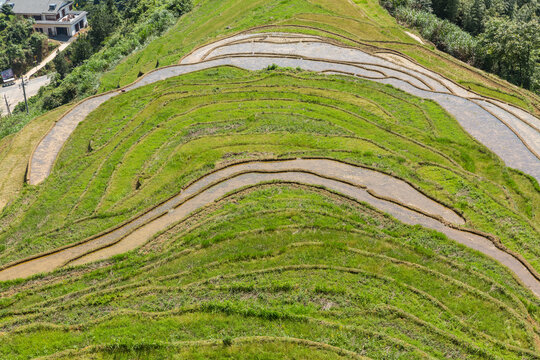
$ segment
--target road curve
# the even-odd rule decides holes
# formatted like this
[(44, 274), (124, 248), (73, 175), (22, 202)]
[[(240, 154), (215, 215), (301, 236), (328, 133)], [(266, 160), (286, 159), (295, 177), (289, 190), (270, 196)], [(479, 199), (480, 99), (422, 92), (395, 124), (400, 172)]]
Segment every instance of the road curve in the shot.
[(394, 86), (416, 96), (434, 100), (455, 117), (465, 130), (499, 156), (508, 166), (519, 169), (540, 181), (540, 120), (523, 110), (500, 101), (482, 97), (421, 66), (393, 53), (367, 54), (359, 49), (336, 45), (335, 41), (315, 36), (285, 33), (265, 33), (261, 34), (240, 34), (200, 47), (182, 59), (181, 64), (158, 69), (147, 74), (134, 83), (122, 89), (90, 98), (80, 103), (59, 120), (39, 144), (31, 157), (27, 180), (32, 185), (37, 185), (47, 178), (63, 145), (77, 126), (88, 114), (110, 98), (124, 91), (130, 91), (139, 87), (172, 77), (217, 66), (231, 65), (250, 70), (261, 70), (272, 64), (319, 72), (350, 75)]
[(276, 181), (300, 183), (324, 187), (354, 199), (365, 202), (407, 224), (419, 225), (442, 232), (451, 239), (491, 257), (510, 269), (536, 296), (540, 297), (540, 283), (528, 269), (520, 261), (510, 254), (499, 249), (486, 237), (475, 234), (460, 228), (464, 221), (458, 214), (424, 195), (405, 182), (382, 173), (364, 168), (329, 159), (296, 159), (292, 160), (254, 161), (229, 166), (211, 173), (189, 185), (176, 196), (118, 228), (97, 237), (89, 239), (84, 242), (0, 270), (0, 280), (14, 279), (52, 270), (67, 264), (76, 265), (103, 259), (132, 250), (151, 240), (154, 235), (185, 219), (191, 213), (218, 200), (230, 192), (246, 186), (258, 185), (262, 182)]

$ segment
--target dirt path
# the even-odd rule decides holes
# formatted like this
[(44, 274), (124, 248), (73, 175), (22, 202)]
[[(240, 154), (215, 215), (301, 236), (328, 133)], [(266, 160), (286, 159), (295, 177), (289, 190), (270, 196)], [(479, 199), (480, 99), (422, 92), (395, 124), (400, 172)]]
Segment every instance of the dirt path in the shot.
[(0, 280), (14, 279), (52, 270), (67, 264), (77, 265), (99, 260), (137, 248), (150, 240), (158, 233), (177, 223), (194, 211), (219, 199), (228, 193), (243, 187), (276, 180), (286, 182), (302, 183), (325, 187), (360, 201), (366, 202), (379, 210), (390, 214), (402, 222), (413, 225), (418, 224), (441, 232), (450, 238), (495, 259), (508, 268), (530, 289), (540, 297), (540, 283), (521, 262), (508, 253), (497, 248), (488, 238), (465, 231), (460, 228), (464, 221), (458, 214), (422, 194), (403, 181), (375, 171), (328, 159), (297, 159), (276, 161), (255, 161), (230, 166), (216, 171), (198, 180), (187, 187), (176, 196), (120, 227), (100, 236), (89, 239), (82, 243), (0, 270)]
[[(197, 49), (183, 59), (179, 65), (159, 69), (144, 76), (121, 91), (127, 91), (172, 77), (220, 65), (231, 65), (250, 70), (261, 70), (272, 64), (320, 72), (351, 75), (394, 86), (416, 96), (435, 101), (455, 117), (465, 130), (499, 156), (508, 165), (531, 175), (540, 181), (540, 120), (525, 111), (503, 102), (481, 97), (399, 55), (386, 53), (372, 55), (355, 48), (338, 46), (326, 39), (308, 35), (277, 33), (243, 34), (218, 41)], [(119, 90), (88, 99), (76, 106), (57, 123), (36, 148), (29, 165), (28, 182), (33, 185), (41, 183), (50, 173), (62, 147), (76, 127), (89, 113), (110, 98), (119, 94)]]
[(410, 37), (415, 40), (419, 43), (423, 45), (425, 44), (421, 37), (411, 32), (407, 31), (404, 32)]

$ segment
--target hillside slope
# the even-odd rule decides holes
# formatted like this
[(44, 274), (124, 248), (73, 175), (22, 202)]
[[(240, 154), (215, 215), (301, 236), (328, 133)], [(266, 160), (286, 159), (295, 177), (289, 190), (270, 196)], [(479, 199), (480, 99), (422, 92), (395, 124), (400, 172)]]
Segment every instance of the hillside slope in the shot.
[[(0, 281), (0, 315), (0, 358), (96, 359), (227, 358), (337, 358), (476, 358), (533, 359), (539, 357), (540, 188), (531, 174), (540, 163), (536, 157), (535, 117), (514, 106), (534, 112), (536, 97), (524, 91), (516, 91), (519, 101), (499, 92), (499, 100), (488, 99), (457, 85), (466, 79), (509, 92), (514, 88), (497, 79), (485, 80), (484, 76), (415, 44), (374, 1), (202, 1), (168, 33), (125, 61), (102, 79), (103, 89), (114, 91), (79, 104), (87, 113), (60, 110), (35, 122), (7, 141), (33, 139), (27, 176), (33, 185), (25, 186), (0, 215)], [(519, 172), (510, 168), (485, 145), (472, 136), (459, 111), (446, 106), (442, 99), (457, 98), (511, 130), (509, 156), (518, 144), (533, 155)], [(300, 59), (301, 51), (321, 57), (346, 51), (351, 61)], [(0, 160), (23, 158), (25, 154), (2, 142)], [(225, 36), (269, 21), (279, 26), (252, 29), (244, 39)], [(370, 63), (354, 57), (361, 51), (374, 58), (381, 63)], [(59, 120), (52, 129), (62, 136), (44, 136), (55, 117)], [(0, 190), (10, 194), (17, 190), (5, 180)], [(428, 92), (441, 98), (419, 98)], [(409, 52), (409, 59), (394, 51)], [(414, 65), (413, 60), (436, 72)], [(366, 43), (385, 45), (382, 50)]]
[[(283, 336), (325, 343), (374, 358), (382, 357), (381, 346), (406, 357), (445, 356), (447, 350), (464, 357), (494, 354), (509, 358), (533, 352), (537, 336), (537, 300), (498, 263), (457, 245), (443, 235), (399, 223), (349, 198), (291, 180), (238, 191), (188, 217), (158, 230), (166, 231), (132, 254), (71, 270), (65, 269), (27, 281), (5, 282), (3, 295), (4, 353), (17, 352), (22, 358), (48, 354), (72, 347), (109, 344), (113, 334), (121, 346), (90, 348), (81, 352), (124, 352), (127, 359), (135, 353), (159, 357), (177, 347), (190, 353), (188, 340), (230, 339), (240, 353), (260, 344), (251, 336), (267, 336), (269, 350), (278, 347)], [(326, 157), (361, 164), (408, 180), (418, 189), (462, 213), (469, 227), (494, 231), (509, 244), (510, 232), (519, 229), (522, 244), (533, 244), (538, 234), (520, 205), (529, 203), (529, 196), (516, 193), (464, 168), (500, 167), (495, 173), (508, 171), (434, 103), (420, 100), (384, 85), (350, 78), (278, 70), (253, 73), (226, 67), (197, 72), (143, 87), (111, 99), (81, 123), (66, 145), (50, 178), (4, 215), (14, 226), (1, 236), (11, 243), (2, 254), (3, 264), (19, 257), (55, 248), (105, 230), (176, 194), (178, 190), (212, 169), (248, 159)], [(380, 301), (381, 294), (395, 298), (395, 291), (380, 289), (382, 283), (356, 285), (359, 274), (403, 286), (399, 302)], [(439, 325), (439, 318), (411, 299), (413, 295), (448, 313), (451, 325)], [(175, 340), (163, 341), (161, 331), (170, 332), (171, 327), (182, 329), (201, 327), (202, 332), (173, 336)], [(200, 296), (189, 291), (186, 300), (179, 298), (184, 274), (188, 283), (200, 284)], [(336, 327), (350, 326), (351, 334), (341, 340), (324, 341)], [(205, 329), (223, 316), (224, 326), (240, 328), (221, 336), (219, 328)], [(157, 331), (129, 341), (139, 326)], [(424, 201), (410, 207), (430, 212), (441, 212)], [(454, 135), (441, 142), (429, 140), (428, 133)], [(493, 216), (510, 221), (508, 228), (494, 225)], [(236, 350), (208, 344), (218, 354)], [(394, 318), (398, 312), (404, 327), (396, 332)], [(58, 339), (51, 348), (38, 339)], [(375, 318), (360, 325), (366, 311)], [(493, 323), (515, 321), (503, 329)], [(298, 342), (292, 354), (309, 345)], [(224, 286), (231, 299), (222, 292), (209, 292)], [(269, 275), (252, 270), (271, 268)], [(213, 283), (227, 273), (223, 285)], [(477, 340), (468, 338), (479, 331), (482, 335)], [(529, 182), (528, 193), (534, 198), (534, 189)], [(310, 273), (308, 284), (300, 272)], [(98, 329), (116, 329), (107, 335)], [(290, 330), (274, 332), (273, 326)], [(345, 315), (332, 307), (344, 307)], [(390, 268), (380, 266), (386, 260)]]

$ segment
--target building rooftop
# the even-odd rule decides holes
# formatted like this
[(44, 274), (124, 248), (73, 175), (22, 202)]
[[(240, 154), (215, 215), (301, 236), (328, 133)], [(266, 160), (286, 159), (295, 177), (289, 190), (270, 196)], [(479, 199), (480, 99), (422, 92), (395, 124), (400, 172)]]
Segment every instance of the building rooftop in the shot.
[(4, 2), (14, 3), (13, 11), (17, 14), (36, 14), (51, 13), (55, 13), (62, 7), (70, 3), (70, 1), (62, 0), (0, 0), (0, 6)]

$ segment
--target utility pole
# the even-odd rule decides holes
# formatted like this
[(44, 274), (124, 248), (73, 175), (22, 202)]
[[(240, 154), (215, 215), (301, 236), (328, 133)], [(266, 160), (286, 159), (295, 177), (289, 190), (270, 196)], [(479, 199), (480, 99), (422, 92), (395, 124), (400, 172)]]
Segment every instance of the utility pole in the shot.
[(24, 77), (23, 75), (22, 80), (22, 85), (24, 98), (25, 102), (26, 110), (27, 114), (29, 113), (27, 99), (25, 90)]
[(4, 98), (6, 106), (8, 113), (8, 115), (11, 115), (9, 104), (7, 98), (5, 94), (4, 93)]

